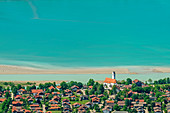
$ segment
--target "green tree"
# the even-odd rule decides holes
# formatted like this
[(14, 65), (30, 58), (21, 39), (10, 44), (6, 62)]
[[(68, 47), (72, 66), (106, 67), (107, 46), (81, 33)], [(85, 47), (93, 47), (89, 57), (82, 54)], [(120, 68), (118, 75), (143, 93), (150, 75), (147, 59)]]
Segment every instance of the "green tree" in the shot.
[(95, 103), (94, 108), (96, 111), (96, 112), (100, 112), (100, 109), (98, 104), (96, 104)]
[(10, 97), (10, 93), (7, 91), (5, 95), (6, 98), (8, 99)]
[(115, 104), (113, 108), (114, 110), (119, 111), (120, 111), (121, 107), (120, 109), (120, 106), (117, 105), (119, 104)]
[(112, 89), (113, 93), (113, 94), (117, 94), (117, 89), (116, 85), (113, 85)]
[(18, 90), (22, 88), (21, 84), (18, 84), (17, 87)]
[(103, 94), (104, 90), (103, 84), (100, 84), (97, 90), (98, 94)]
[(85, 94), (88, 95), (89, 95), (89, 94), (88, 90), (85, 90)]
[(148, 82), (151, 83), (152, 83), (152, 79), (148, 79)]
[(81, 82), (78, 82), (77, 85), (80, 89), (84, 86), (83, 85)]
[(68, 87), (67, 83), (63, 81), (60, 85), (62, 90), (64, 90), (68, 88)]
[(132, 80), (129, 78), (127, 78), (126, 83), (127, 85), (132, 84)]
[(93, 86), (94, 84), (94, 80), (93, 79), (89, 79), (88, 83), (86, 84), (89, 86)]
[(128, 106), (130, 106), (131, 103), (129, 99), (126, 99), (125, 101), (125, 105)]
[(127, 106), (125, 106), (127, 105), (123, 106), (123, 111), (127, 111)]

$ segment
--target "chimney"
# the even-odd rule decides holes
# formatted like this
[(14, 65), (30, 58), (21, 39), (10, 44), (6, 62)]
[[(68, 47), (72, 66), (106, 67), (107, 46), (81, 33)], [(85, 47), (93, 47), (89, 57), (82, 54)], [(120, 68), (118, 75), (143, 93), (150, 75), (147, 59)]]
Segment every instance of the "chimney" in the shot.
[(112, 79), (116, 79), (116, 76), (115, 78), (116, 74), (114, 70), (112, 73)]

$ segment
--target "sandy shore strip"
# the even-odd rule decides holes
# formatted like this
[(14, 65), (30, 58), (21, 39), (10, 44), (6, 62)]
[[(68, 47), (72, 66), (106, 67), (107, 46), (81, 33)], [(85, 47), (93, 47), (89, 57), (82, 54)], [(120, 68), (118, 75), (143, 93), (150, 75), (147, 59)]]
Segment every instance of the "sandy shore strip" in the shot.
[(135, 72), (131, 72), (126, 68), (111, 68), (109, 67), (110, 68), (103, 67), (105, 68), (69, 68), (59, 69), (51, 70), (43, 69), (39, 69), (27, 67), (14, 66), (6, 65), (0, 65), (0, 74), (111, 74), (112, 71), (114, 71), (118, 74), (136, 74)]
[(153, 72), (162, 73), (170, 73), (170, 68), (162, 67), (157, 67), (159, 68), (155, 68), (154, 67)]

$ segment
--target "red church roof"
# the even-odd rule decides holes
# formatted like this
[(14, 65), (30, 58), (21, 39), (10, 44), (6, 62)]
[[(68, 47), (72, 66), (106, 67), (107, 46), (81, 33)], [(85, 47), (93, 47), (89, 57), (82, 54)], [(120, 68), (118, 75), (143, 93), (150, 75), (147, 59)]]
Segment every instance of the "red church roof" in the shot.
[(116, 80), (117, 79), (107, 78), (106, 76), (104, 83), (117, 83)]

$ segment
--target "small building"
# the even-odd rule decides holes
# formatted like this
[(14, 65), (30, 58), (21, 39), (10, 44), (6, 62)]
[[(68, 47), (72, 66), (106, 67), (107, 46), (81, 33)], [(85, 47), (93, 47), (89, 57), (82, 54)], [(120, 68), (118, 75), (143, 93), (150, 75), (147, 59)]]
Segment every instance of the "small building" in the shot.
[(109, 87), (107, 88), (112, 88), (113, 85), (117, 85), (117, 82), (115, 76), (116, 76), (115, 72), (112, 72), (112, 78), (110, 78), (106, 77), (104, 81), (103, 85)]

